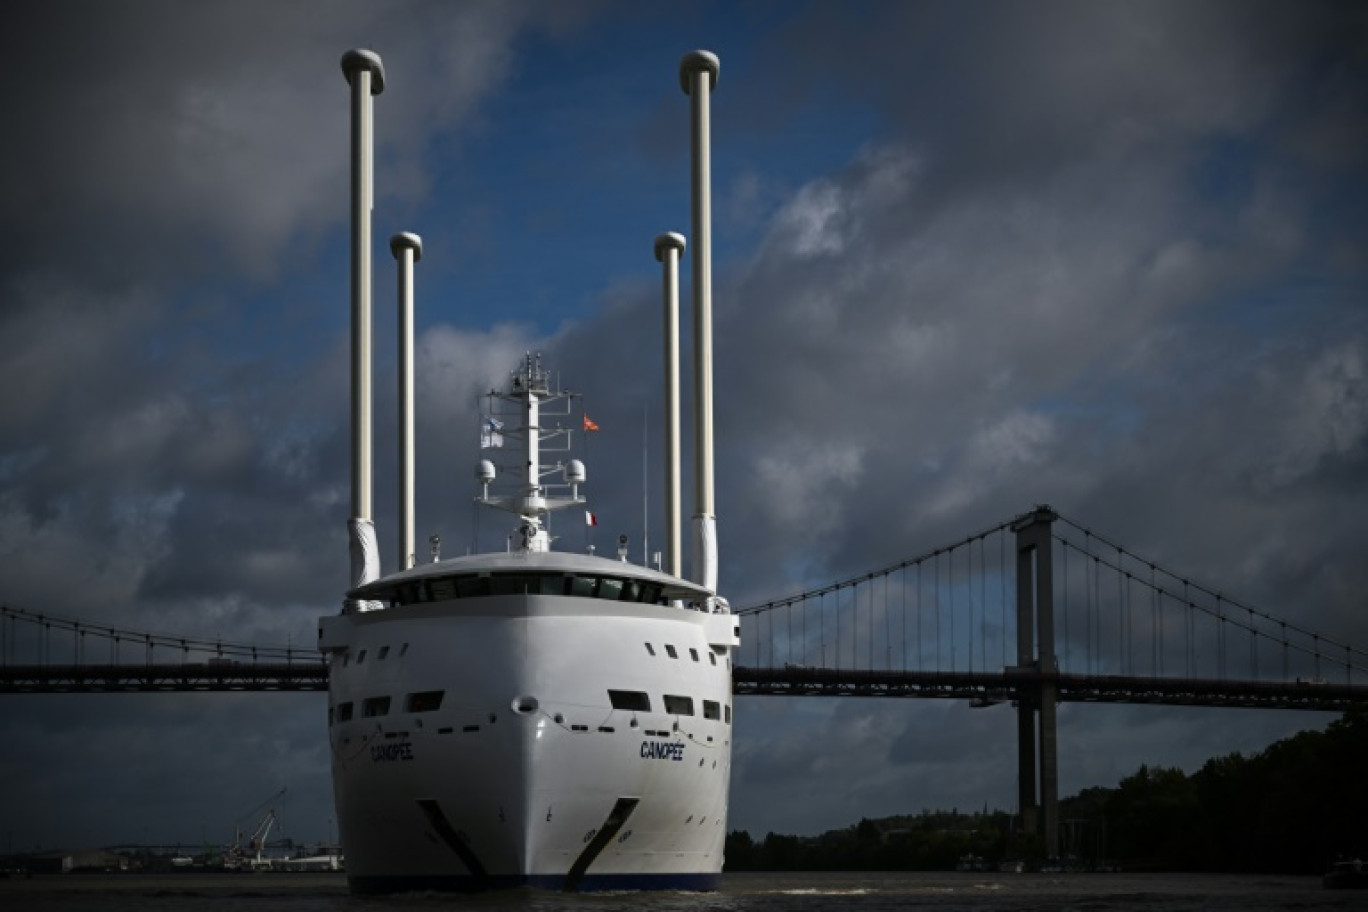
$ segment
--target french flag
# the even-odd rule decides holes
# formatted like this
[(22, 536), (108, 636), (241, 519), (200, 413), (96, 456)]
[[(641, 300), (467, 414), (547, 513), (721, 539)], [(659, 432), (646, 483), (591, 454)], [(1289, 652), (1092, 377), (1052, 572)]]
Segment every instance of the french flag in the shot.
[(591, 511), (585, 511), (585, 520), (587, 526), (594, 526), (598, 525), (597, 517)]

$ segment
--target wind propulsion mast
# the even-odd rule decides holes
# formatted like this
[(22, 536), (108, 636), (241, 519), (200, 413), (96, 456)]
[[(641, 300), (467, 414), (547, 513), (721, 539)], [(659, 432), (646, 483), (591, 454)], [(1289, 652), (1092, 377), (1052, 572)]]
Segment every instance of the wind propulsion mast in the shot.
[(718, 576), (718, 558), (714, 490), (713, 432), (711, 221), (710, 94), (717, 82), (720, 70), (719, 58), (710, 52), (699, 50), (685, 54), (680, 64), (681, 89), (691, 98), (691, 138), (692, 230), (695, 249), (692, 266), (695, 350), (695, 434), (696, 506), (693, 521), (693, 580), (716, 595)]
[[(352, 409), (352, 517), (348, 522), (352, 589), (380, 578), (379, 554), (373, 519), (372, 460), (371, 217), (373, 205), (373, 97), (384, 89), (384, 69), (379, 55), (367, 50), (350, 50), (343, 57), (340, 65), (351, 87), (351, 307), (352, 329), (351, 397)], [(371, 606), (364, 601), (348, 600), (345, 606), (351, 610), (368, 610)]]

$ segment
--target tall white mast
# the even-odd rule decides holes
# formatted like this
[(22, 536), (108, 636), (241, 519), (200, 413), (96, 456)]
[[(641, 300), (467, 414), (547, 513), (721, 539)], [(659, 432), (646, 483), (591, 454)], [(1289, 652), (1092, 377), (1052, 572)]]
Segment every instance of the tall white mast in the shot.
[[(372, 476), (371, 301), (371, 213), (373, 205), (373, 153), (372, 96), (383, 92), (385, 71), (379, 55), (367, 50), (350, 50), (341, 58), (342, 69), (351, 87), (351, 289), (352, 373), (351, 394), (352, 416), (352, 516), (349, 522), (349, 545), (353, 587), (364, 585), (380, 577), (380, 563), (373, 519)], [(363, 602), (348, 606), (362, 611), (371, 606)]]
[(695, 435), (696, 505), (693, 520), (693, 574), (695, 582), (716, 594), (718, 570), (714, 490), (713, 435), (711, 222), (710, 95), (718, 80), (720, 65), (718, 57), (710, 52), (699, 50), (685, 55), (680, 64), (681, 88), (691, 99), (691, 137), (692, 231), (695, 248), (692, 272), (695, 349)]
[(680, 400), (679, 377), (679, 313), (678, 264), (686, 246), (686, 240), (681, 234), (670, 232), (656, 236), (654, 247), (656, 259), (663, 264), (662, 287), (664, 332), (665, 452), (666, 471), (664, 497), (665, 503), (666, 554), (664, 571), (679, 578), (683, 573), (680, 538), (681, 518)]
[(413, 277), (415, 264), (422, 256), (422, 240), (416, 233), (404, 232), (391, 236), (390, 246), (397, 262), (398, 282), (398, 363), (399, 407), (399, 522), (398, 567), (400, 571), (412, 568), (416, 562), (414, 534), (415, 482), (413, 331), (414, 312)]

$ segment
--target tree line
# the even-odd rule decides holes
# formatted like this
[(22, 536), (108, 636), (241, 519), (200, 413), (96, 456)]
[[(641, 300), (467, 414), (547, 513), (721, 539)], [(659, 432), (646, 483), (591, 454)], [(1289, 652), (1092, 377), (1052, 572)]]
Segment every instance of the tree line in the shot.
[(1209, 760), (1191, 776), (1176, 768), (1142, 766), (1114, 788), (1090, 788), (1060, 801), (1061, 860), (1046, 860), (1040, 839), (1021, 834), (1018, 818), (998, 809), (965, 813), (955, 809), (873, 819), (811, 837), (769, 833), (759, 841), (743, 830), (729, 833), (726, 843), (726, 870), (950, 870), (965, 866), (994, 867), (1008, 859), (1089, 869), (1119, 866), (1127, 870), (1320, 873), (1335, 856), (1368, 854), (1368, 712), (1356, 709), (1321, 730), (1301, 732), (1248, 757), (1236, 753)]

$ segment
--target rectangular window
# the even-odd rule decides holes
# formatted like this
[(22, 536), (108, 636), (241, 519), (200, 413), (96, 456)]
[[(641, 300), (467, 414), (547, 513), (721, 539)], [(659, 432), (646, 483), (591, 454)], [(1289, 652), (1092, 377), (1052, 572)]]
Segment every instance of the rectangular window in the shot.
[(461, 598), (481, 597), (489, 594), (489, 578), (478, 576), (464, 576), (456, 578), (454, 583), (456, 597)]
[(341, 722), (350, 721), (353, 716), (353, 704), (349, 701), (337, 705), (336, 710), (336, 721)]
[(540, 584), (536, 578), (518, 575), (500, 575), (489, 578), (489, 594), (494, 595), (519, 595), (531, 592), (538, 592)]
[(732, 710), (729, 704), (724, 707), (724, 720), (727, 724), (731, 724), (732, 720)]
[(710, 652), (709, 654), (710, 660), (711, 665), (716, 666), (717, 663), (715, 654)]
[(623, 583), (622, 579), (607, 578), (603, 578), (600, 582), (597, 594), (599, 598), (611, 600), (618, 600), (622, 597)]
[(647, 651), (649, 655), (654, 656), (656, 655), (655, 651), (652, 645), (648, 642), (644, 644)]
[(694, 715), (694, 710), (693, 701), (691, 697), (670, 695), (664, 695), (665, 712), (677, 715)]
[(363, 717), (374, 717), (387, 715), (389, 711), (391, 699), (388, 695), (380, 697), (374, 697), (365, 699), (362, 704), (362, 713)]
[(574, 576), (571, 580), (569, 594), (573, 596), (591, 598), (595, 596), (598, 581), (596, 577), (586, 576)]
[(439, 709), (444, 695), (444, 691), (435, 691), (419, 692), (408, 694), (405, 699), (405, 711), (415, 713), (430, 712)]
[(456, 597), (457, 587), (456, 581), (449, 577), (432, 580), (430, 584), (430, 592), (433, 601), (442, 601), (449, 600)]
[(700, 661), (698, 653), (696, 649), (691, 647), (689, 651), (691, 658), (694, 662)]
[(670, 658), (678, 658), (677, 652), (674, 646), (667, 644), (665, 647), (667, 654)]
[(614, 709), (647, 712), (651, 711), (649, 697), (645, 692), (614, 690), (608, 690), (611, 705)]
[(383, 660), (387, 657), (390, 648), (387, 644), (386, 646), (381, 647), (377, 656), (377, 660)]
[(703, 700), (703, 715), (705, 719), (716, 720), (720, 720), (721, 716), (721, 711), (720, 704), (715, 701)]
[(367, 650), (363, 649), (358, 652), (357, 661), (359, 665), (364, 662), (366, 656)]

